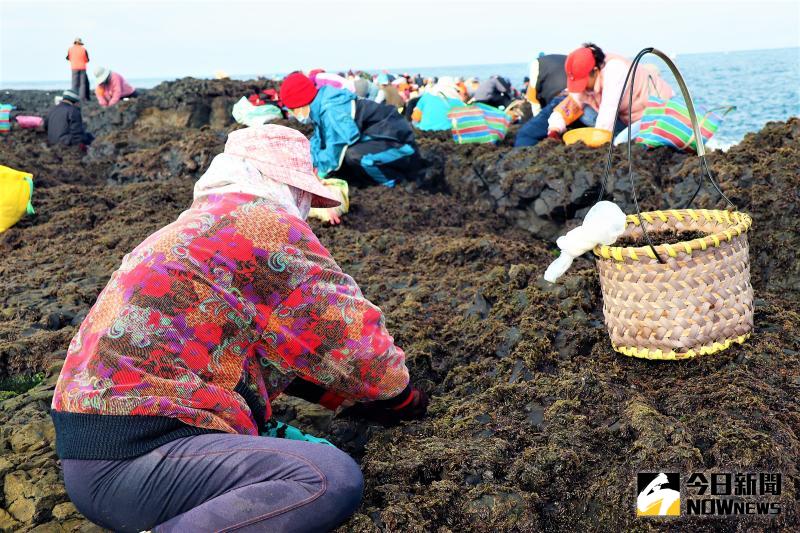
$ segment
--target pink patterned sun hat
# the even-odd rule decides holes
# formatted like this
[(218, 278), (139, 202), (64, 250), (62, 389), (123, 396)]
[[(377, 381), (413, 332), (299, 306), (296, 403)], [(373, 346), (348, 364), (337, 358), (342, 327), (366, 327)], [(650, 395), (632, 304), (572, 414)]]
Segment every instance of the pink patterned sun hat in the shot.
[(283, 126), (269, 124), (261, 126), (250, 127), (230, 132), (223, 153), (247, 159), (265, 176), (276, 181), (301, 189), (312, 194), (312, 207), (335, 207), (341, 204), (333, 193), (328, 190), (314, 173), (311, 158), (309, 141), (299, 131)]

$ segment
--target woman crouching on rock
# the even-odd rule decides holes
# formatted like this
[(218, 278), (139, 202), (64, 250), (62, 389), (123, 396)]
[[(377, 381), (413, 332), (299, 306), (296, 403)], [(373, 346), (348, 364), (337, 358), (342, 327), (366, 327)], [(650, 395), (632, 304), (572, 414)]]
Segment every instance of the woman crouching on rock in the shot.
[(54, 395), (52, 411), (67, 492), (78, 509), (95, 524), (117, 531), (320, 531), (337, 527), (359, 507), (363, 484), (361, 472), (350, 456), (329, 445), (259, 436), (271, 417), (270, 399), (286, 390), (334, 409), (358, 402), (356, 412), (386, 422), (424, 416), (428, 398), (410, 384), (404, 353), (385, 329), (382, 312), (365, 298), (352, 278), (344, 274), (304, 221), (310, 207), (334, 207), (337, 203), (313, 174), (308, 141), (298, 132), (281, 126), (269, 125), (235, 131), (195, 188), (193, 205), (173, 223), (155, 232), (125, 257), (72, 340)]

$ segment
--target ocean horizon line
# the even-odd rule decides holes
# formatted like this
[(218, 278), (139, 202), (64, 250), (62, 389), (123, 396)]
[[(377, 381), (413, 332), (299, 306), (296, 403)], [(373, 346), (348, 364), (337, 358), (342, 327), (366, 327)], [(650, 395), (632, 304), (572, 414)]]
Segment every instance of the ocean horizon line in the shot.
[[(447, 70), (451, 71), (462, 68), (470, 70), (491, 67), (501, 67), (508, 66), (517, 67), (529, 63), (529, 61), (510, 61), (512, 62), (459, 64), (405, 67), (375, 67), (371, 68), (351, 67), (345, 69), (339, 68), (332, 68), (328, 70), (338, 72), (342, 71), (385, 72), (397, 73), (404, 72), (414, 74), (418, 71)], [(40, 80), (0, 80), (0, 90), (56, 90), (65, 83), (63, 79), (44, 79)], [(796, 47), (783, 47), (704, 52), (676, 53), (666, 52), (672, 57), (680, 57), (725, 54), (732, 54), (800, 49), (800, 45)], [(143, 77), (132, 76), (128, 78), (133, 82), (165, 82), (178, 80), (184, 78), (207, 79), (214, 79), (214, 72), (209, 73)], [(228, 74), (228, 78), (242, 81), (261, 78), (268, 79), (277, 79), (291, 72), (277, 71), (259, 74), (254, 73), (238, 74)], [(36, 86), (28, 89), (20, 86), (24, 84), (31, 84)], [(53, 88), (46, 88), (42, 85), (54, 83)], [(4, 86), (6, 83), (16, 85), (13, 87)]]

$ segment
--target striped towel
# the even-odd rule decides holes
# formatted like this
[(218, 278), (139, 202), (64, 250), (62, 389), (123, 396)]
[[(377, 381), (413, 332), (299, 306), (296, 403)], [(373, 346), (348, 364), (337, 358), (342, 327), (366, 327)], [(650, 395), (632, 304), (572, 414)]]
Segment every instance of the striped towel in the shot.
[(11, 130), (10, 116), (10, 112), (14, 109), (14, 105), (0, 103), (0, 133), (7, 133)]
[(448, 117), (451, 121), (451, 127), (454, 141), (459, 144), (476, 143), (493, 143), (504, 139), (510, 122), (509, 118), (503, 111), (488, 105), (479, 103), (474, 105), (452, 107), (448, 113)]
[[(636, 138), (636, 142), (652, 147), (661, 146), (668, 146), (683, 150), (697, 151), (696, 142), (688, 110), (682, 98), (676, 97), (665, 101), (651, 95), (641, 120), (641, 126), (640, 131)], [(735, 108), (729, 107), (721, 116), (700, 106), (696, 106), (700, 129), (704, 145), (715, 134), (722, 122), (725, 115)]]

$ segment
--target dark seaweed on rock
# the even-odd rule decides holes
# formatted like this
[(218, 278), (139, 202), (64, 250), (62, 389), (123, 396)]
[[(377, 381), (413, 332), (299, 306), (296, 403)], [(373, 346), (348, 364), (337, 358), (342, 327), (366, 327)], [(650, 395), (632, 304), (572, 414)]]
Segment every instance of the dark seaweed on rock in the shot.
[[(654, 245), (667, 244), (675, 244), (705, 237), (708, 234), (698, 231), (682, 231), (666, 230), (664, 231), (652, 232), (648, 234), (651, 240)], [(638, 237), (622, 236), (614, 244), (614, 246), (623, 247), (639, 247), (649, 245), (646, 239), (643, 235)]]
[[(390, 329), (407, 354), (413, 378), (432, 396), (429, 418), (388, 429), (335, 418), (326, 411), (286, 397), (276, 400), (276, 410), (286, 421), (331, 440), (358, 458), (366, 475), (363, 507), (341, 531), (648, 531), (662, 525), (634, 518), (636, 471), (780, 471), (784, 474), (783, 513), (771, 522), (740, 518), (706, 521), (683, 518), (669, 527), (689, 531), (795, 530), (800, 527), (797, 512), (800, 446), (800, 271), (797, 264), (800, 206), (800, 119), (782, 123), (771, 123), (726, 153), (711, 152), (708, 162), (726, 194), (755, 221), (749, 236), (756, 303), (754, 338), (719, 354), (679, 363), (644, 362), (613, 353), (604, 327), (598, 279), (591, 259), (579, 258), (558, 286), (541, 281), (542, 272), (553, 258), (554, 238), (576, 224), (596, 198), (605, 160), (603, 151), (547, 141), (534, 148), (511, 150), (511, 138), (496, 146), (455, 146), (448, 132), (419, 135), (420, 149), (431, 165), (421, 182), (390, 190), (377, 187), (353, 190), (351, 212), (341, 227), (314, 226), (321, 240), (386, 314)], [(190, 202), (193, 184), (234, 127), (229, 107), (242, 95), (269, 82), (204, 81), (187, 79), (162, 85), (110, 111), (88, 104), (83, 113), (99, 137), (88, 154), (46, 147), (42, 133), (15, 130), (0, 141), (1, 163), (35, 173), (37, 213), (0, 236), (0, 377), (48, 373), (42, 384), (0, 403), (0, 474), (5, 488), (0, 499), (1, 531), (93, 531), (68, 500), (61, 481), (48, 414), (53, 383), (71, 337), (122, 257), (151, 232), (173, 220)], [(675, 152), (634, 147), (634, 178), (644, 209), (682, 207), (694, 191), (699, 168), (697, 158)], [(609, 183), (610, 198), (632, 213), (626, 161), (617, 149)], [(52, 96), (32, 91), (2, 96), (27, 112), (44, 110)], [(697, 208), (722, 206), (707, 187), (696, 201)]]

